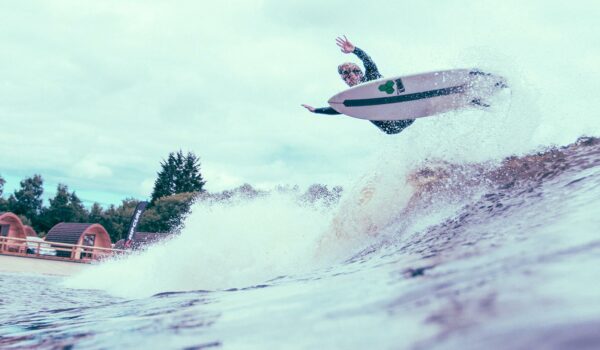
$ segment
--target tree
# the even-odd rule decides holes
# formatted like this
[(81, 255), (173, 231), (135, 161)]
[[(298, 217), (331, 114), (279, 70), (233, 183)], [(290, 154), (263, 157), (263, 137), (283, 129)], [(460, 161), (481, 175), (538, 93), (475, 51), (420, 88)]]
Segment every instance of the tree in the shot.
[(90, 212), (88, 218), (88, 222), (93, 223), (99, 223), (103, 220), (104, 214), (104, 213), (103, 209), (99, 203), (95, 202), (94, 202), (90, 210)]
[(0, 175), (0, 198), (2, 197), (3, 193), (4, 186), (6, 182), (4, 178)]
[(189, 152), (185, 158), (183, 158), (183, 154), (180, 150), (176, 158), (182, 158), (181, 170), (177, 174), (175, 184), (175, 193), (179, 193), (202, 192), (205, 182), (201, 176), (199, 158), (193, 153)]
[(52, 228), (55, 225), (61, 222), (69, 222), (82, 223), (87, 222), (89, 218), (89, 214), (78, 197), (75, 192), (69, 193), (68, 185), (58, 184), (56, 193), (54, 197), (48, 200), (50, 204), (48, 208), (44, 208), (37, 223), (36, 228), (42, 231), (46, 232)]
[(190, 151), (185, 157), (181, 150), (176, 153), (170, 153), (166, 161), (161, 162), (161, 170), (158, 172), (152, 195), (151, 203), (153, 204), (160, 198), (180, 193), (197, 192), (202, 192), (205, 182), (201, 176), (199, 158)]
[(187, 192), (159, 198), (155, 203), (153, 207), (147, 210), (143, 216), (140, 223), (140, 231), (153, 232), (162, 232), (166, 233), (175, 230), (181, 226), (185, 218), (189, 212), (190, 208), (198, 194), (198, 192)]
[(43, 180), (41, 176), (36, 174), (33, 177), (24, 179), (20, 183), (20, 189), (15, 191), (8, 199), (8, 206), (10, 211), (18, 215), (22, 215), (34, 221), (39, 214), (42, 208)]
[(4, 185), (6, 182), (2, 176), (0, 174), (0, 212), (3, 212), (8, 210), (8, 203), (3, 197), (3, 193)]
[(153, 191), (152, 196), (151, 202), (153, 203), (159, 198), (173, 194), (175, 190), (175, 181), (177, 170), (177, 161), (174, 154), (170, 153), (166, 161), (161, 162), (161, 170), (158, 172)]
[(115, 242), (120, 239), (126, 238), (132, 216), (139, 201), (132, 198), (128, 198), (123, 200), (121, 205), (113, 211), (110, 209), (106, 211), (107, 223), (109, 223), (112, 228), (112, 232), (111, 237), (114, 237), (113, 240)]
[(119, 206), (111, 205), (105, 210), (101, 207), (99, 203), (94, 203), (91, 208), (88, 219), (90, 223), (99, 223), (106, 229), (113, 243), (126, 237), (128, 232), (130, 221), (136, 207), (139, 202), (138, 200), (131, 198), (125, 198)]

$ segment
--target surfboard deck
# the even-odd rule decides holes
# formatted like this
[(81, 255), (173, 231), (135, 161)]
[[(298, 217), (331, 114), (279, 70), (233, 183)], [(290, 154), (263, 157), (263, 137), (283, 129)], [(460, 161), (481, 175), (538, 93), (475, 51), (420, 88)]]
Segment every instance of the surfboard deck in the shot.
[(487, 99), (500, 90), (508, 87), (504, 78), (475, 69), (456, 69), (380, 79), (361, 84), (341, 92), (330, 98), (328, 102), (331, 107), (341, 113), (352, 117), (369, 120), (395, 120), (412, 119), (430, 116), (470, 106), (489, 107)]

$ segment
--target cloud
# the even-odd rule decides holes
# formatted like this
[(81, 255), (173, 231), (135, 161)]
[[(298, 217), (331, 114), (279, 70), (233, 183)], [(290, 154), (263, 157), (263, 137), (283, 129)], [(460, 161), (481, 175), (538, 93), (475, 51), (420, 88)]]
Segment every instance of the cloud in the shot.
[(151, 193), (152, 193), (154, 186), (155, 179), (153, 178), (147, 178), (142, 181), (142, 182), (139, 188), (139, 190), (138, 194), (145, 197), (149, 198)]
[[(200, 155), (208, 189), (221, 189), (228, 184), (293, 182), (305, 185), (317, 182), (347, 183), (364, 171), (365, 160), (381, 151), (381, 141), (389, 139), (367, 122), (341, 116), (315, 116), (300, 107), (301, 102), (323, 107), (328, 98), (345, 87), (334, 70), (339, 62), (354, 58), (342, 54), (333, 42), (336, 35), (345, 34), (370, 53), (385, 76), (483, 64), (508, 72), (526, 72), (519, 76), (541, 94), (541, 110), (551, 122), (561, 113), (580, 114), (595, 108), (589, 105), (599, 73), (593, 63), (599, 52), (596, 35), (598, 7), (594, 2), (582, 3), (578, 21), (567, 21), (559, 14), (572, 10), (567, 6), (539, 1), (465, 4), (460, 1), (404, 3), (373, 3), (338, 1), (228, 1), (217, 3), (150, 1), (106, 1), (83, 4), (74, 0), (56, 2), (40, 1), (27, 2), (11, 1), (0, 3), (0, 97), (1, 148), (0, 157), (4, 175), (41, 172), (50, 183), (63, 182), (77, 190), (144, 195), (167, 153), (183, 149)], [(583, 129), (596, 130), (592, 119), (570, 125), (568, 134), (553, 127), (543, 139), (565, 141)], [(583, 86), (586, 99), (572, 95), (569, 105), (557, 104), (556, 94)], [(577, 36), (581, 44), (570, 38)]]
[(75, 163), (70, 172), (70, 175), (74, 177), (82, 177), (88, 179), (96, 179), (102, 177), (111, 177), (113, 174), (112, 170), (109, 167), (102, 165), (97, 161), (93, 159), (87, 158)]

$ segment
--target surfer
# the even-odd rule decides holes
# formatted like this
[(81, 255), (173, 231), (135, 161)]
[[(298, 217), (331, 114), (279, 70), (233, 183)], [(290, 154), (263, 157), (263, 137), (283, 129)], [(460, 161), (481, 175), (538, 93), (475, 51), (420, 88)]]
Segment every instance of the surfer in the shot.
[[(372, 60), (364, 51), (353, 45), (345, 36), (336, 38), (336, 43), (340, 48), (343, 53), (347, 54), (352, 53), (361, 59), (365, 68), (365, 74), (359, 66), (354, 63), (350, 62), (343, 63), (338, 66), (338, 72), (346, 84), (351, 87), (362, 83), (377, 79), (382, 78), (375, 63)], [(387, 134), (397, 134), (413, 123), (414, 119), (406, 120), (391, 120), (369, 121)], [(321, 114), (335, 115), (340, 113), (330, 107), (316, 108), (305, 104), (301, 105), (311, 112)]]

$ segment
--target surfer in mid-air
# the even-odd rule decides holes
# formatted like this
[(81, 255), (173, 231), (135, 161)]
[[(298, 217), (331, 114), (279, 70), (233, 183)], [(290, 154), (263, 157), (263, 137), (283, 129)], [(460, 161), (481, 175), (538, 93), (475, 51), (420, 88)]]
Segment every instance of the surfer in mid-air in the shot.
[[(346, 84), (351, 87), (359, 84), (378, 79), (382, 77), (372, 59), (362, 50), (354, 45), (344, 36), (336, 38), (336, 43), (340, 48), (343, 53), (347, 54), (352, 53), (361, 59), (365, 68), (365, 74), (359, 66), (354, 63), (350, 62), (343, 63), (338, 66), (338, 72)], [(406, 120), (391, 120), (369, 121), (387, 134), (397, 134), (413, 123), (414, 119)], [(342, 114), (330, 107), (316, 108), (309, 105), (303, 104), (302, 106), (314, 113), (331, 115)]]

